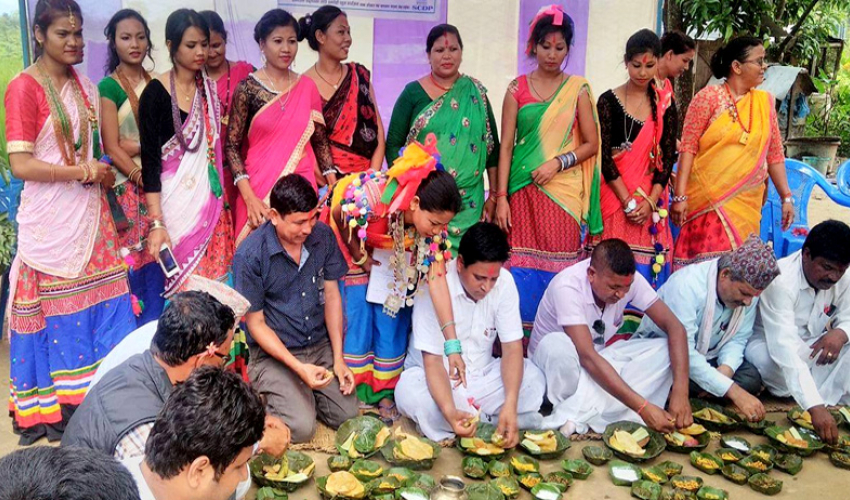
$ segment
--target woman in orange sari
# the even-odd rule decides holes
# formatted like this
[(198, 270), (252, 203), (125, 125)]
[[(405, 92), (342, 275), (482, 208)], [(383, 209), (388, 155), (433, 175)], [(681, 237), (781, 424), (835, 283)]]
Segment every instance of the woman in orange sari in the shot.
[(236, 246), (264, 221), (269, 208), (269, 196), (272, 188), (279, 178), (292, 173), (302, 175), (315, 187), (336, 181), (322, 113), (321, 98), (314, 82), (293, 72), (291, 66), (297, 54), (299, 40), (303, 39), (296, 19), (283, 9), (272, 9), (261, 18), (254, 30), (254, 35), (266, 62), (262, 69), (252, 73), (237, 87), (230, 115), (226, 146), (226, 153), (239, 194), (234, 209)]
[(590, 239), (593, 244), (605, 239), (618, 238), (627, 242), (635, 255), (639, 272), (656, 287), (661, 287), (669, 274), (668, 254), (672, 246), (672, 239), (667, 219), (667, 185), (676, 157), (677, 114), (670, 85), (656, 86), (656, 77), (662, 45), (654, 32), (645, 29), (636, 33), (628, 40), (624, 59), (629, 76), (627, 83), (601, 94), (597, 106), (600, 119), (601, 141), (601, 168), (605, 182), (601, 187), (601, 205), (604, 229), (599, 237)]
[(755, 89), (764, 80), (765, 50), (761, 39), (739, 36), (712, 56), (711, 67), (716, 78), (727, 78), (723, 84), (704, 88), (692, 100), (685, 121), (680, 150), (680, 158), (671, 213), (673, 221), (682, 228), (674, 249), (673, 271), (689, 264), (705, 261), (736, 248), (751, 234), (759, 234), (761, 213), (768, 175), (782, 198), (782, 229), (787, 229), (794, 220), (793, 200), (786, 176), (783, 150), (772, 94)]

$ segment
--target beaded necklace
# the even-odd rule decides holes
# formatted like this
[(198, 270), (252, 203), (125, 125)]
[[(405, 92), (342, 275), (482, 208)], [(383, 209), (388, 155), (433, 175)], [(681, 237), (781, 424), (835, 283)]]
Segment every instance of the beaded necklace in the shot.
[(747, 144), (752, 127), (753, 115), (753, 107), (754, 99), (750, 98), (748, 127), (745, 127), (740, 117), (737, 106), (737, 102), (734, 98), (730, 87), (727, 82), (724, 86), (731, 103), (730, 111), (732, 112), (734, 120), (740, 125), (743, 130), (743, 132), (738, 142), (743, 145)]
[(231, 69), (229, 61), (225, 59), (225, 63), (227, 68), (226, 75), (227, 73), (226, 88), (227, 90), (225, 98), (225, 102), (221, 103), (222, 109), (221, 124), (225, 127), (227, 127), (229, 120), (229, 112), (231, 101)]
[(61, 96), (53, 84), (52, 80), (43, 67), (42, 63), (40, 58), (35, 65), (40, 77), (42, 87), (46, 90), (50, 112), (50, 117), (59, 148), (66, 165), (71, 166), (76, 165), (80, 159), (87, 159), (89, 152), (89, 133), (93, 134), (96, 151), (99, 152), (99, 138), (97, 134), (97, 118), (96, 113), (87, 98), (73, 69), (69, 68), (74, 99), (79, 115), (79, 130), (75, 141), (71, 120)]
[[(415, 294), (422, 292), (421, 284), (427, 279), (431, 265), (435, 262), (441, 262), (451, 260), (451, 244), (445, 231), (433, 238), (419, 236), (414, 227), (404, 228), (404, 211), (400, 210), (388, 215), (390, 222), (390, 233), (393, 243), (393, 253), (389, 263), (393, 272), (393, 281), (390, 285), (390, 292), (384, 303), (383, 312), (391, 317), (396, 317), (400, 308), (413, 306)], [(349, 229), (349, 241), (356, 230), (360, 243), (361, 253), (365, 256), (368, 224), (368, 216), (375, 211), (369, 200), (369, 194), (379, 197), (387, 183), (386, 173), (377, 173), (371, 170), (360, 174), (348, 184), (340, 202), (344, 223)], [(407, 259), (405, 242), (415, 240), (416, 254)]]
[[(129, 101), (137, 126), (139, 123), (139, 101), (134, 89), (126, 76), (118, 66), (114, 73), (120, 85), (125, 92)], [(147, 71), (142, 68), (142, 73), (144, 80), (148, 83), (150, 82), (151, 78)]]
[[(215, 141), (214, 133), (208, 109), (208, 98), (202, 75), (198, 72), (195, 76), (195, 82), (200, 99), (193, 100), (193, 109), (200, 105), (204, 121), (204, 130), (207, 141), (207, 157), (208, 173), (211, 189), (216, 198), (221, 198), (223, 191), (216, 164)], [(197, 151), (200, 146), (200, 141), (192, 148), (187, 144), (182, 130), (183, 124), (176, 96), (175, 74), (173, 69), (170, 74), (172, 118), (176, 135), (180, 144), (184, 151), (191, 152)]]

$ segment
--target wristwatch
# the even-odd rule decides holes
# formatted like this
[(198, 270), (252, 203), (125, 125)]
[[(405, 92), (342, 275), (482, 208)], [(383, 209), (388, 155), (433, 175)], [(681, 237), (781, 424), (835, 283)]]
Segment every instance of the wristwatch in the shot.
[(624, 208), (624, 214), (628, 214), (632, 212), (637, 209), (637, 201), (633, 198), (632, 197)]
[(794, 205), (794, 200), (792, 196), (787, 196), (782, 199), (782, 204), (789, 203), (793, 205)]

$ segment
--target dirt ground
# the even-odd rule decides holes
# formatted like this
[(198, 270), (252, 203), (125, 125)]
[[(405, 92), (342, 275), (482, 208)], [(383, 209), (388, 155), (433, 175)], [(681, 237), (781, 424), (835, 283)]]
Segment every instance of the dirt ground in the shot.
[[(804, 469), (796, 476), (790, 476), (778, 471), (770, 474), (784, 482), (783, 491), (775, 498), (822, 500), (839, 500), (850, 499), (850, 471), (835, 468), (824, 453), (819, 453), (805, 461)], [(587, 481), (577, 481), (564, 496), (565, 499), (631, 499), (628, 488), (614, 486), (609, 479), (607, 467), (597, 467)], [(687, 456), (666, 452), (650, 463), (656, 464), (666, 460), (672, 460), (685, 466), (684, 473), (701, 476), (708, 485), (728, 490), (730, 500), (762, 500), (764, 496), (751, 490), (746, 486), (738, 486), (719, 476), (710, 476), (696, 470), (689, 464)], [(850, 209), (836, 206), (817, 190), (810, 201), (809, 218), (810, 226), (829, 218), (836, 218), (850, 223)], [(461, 475), (460, 463), (461, 455), (454, 449), (444, 449), (430, 473), (438, 481), (443, 475)], [(4, 414), (0, 419), (0, 457), (18, 448), (17, 436), (13, 433), (8, 415)], [(293, 500), (318, 500), (319, 496), (312, 480), (309, 484), (289, 496)], [(0, 343), (0, 376), (7, 377), (9, 372), (9, 348), (7, 340)], [(326, 461), (329, 455), (322, 453), (308, 453), (317, 461), (316, 477), (329, 474)], [(591, 444), (601, 445), (596, 441), (574, 442), (563, 458), (581, 458), (581, 448)], [(543, 474), (560, 469), (559, 460), (542, 462), (541, 467)], [(738, 433), (755, 445), (767, 442), (767, 438), (744, 432)], [(769, 414), (768, 418), (781, 422), (785, 421), (782, 414)], [(532, 497), (524, 490), (520, 495), (520, 500), (528, 500)], [(714, 441), (707, 450), (712, 451), (720, 445)], [(253, 500), (254, 490), (248, 496), (248, 500)], [(473, 481), (467, 478), (467, 484)], [(44, 441), (37, 444), (48, 444)]]

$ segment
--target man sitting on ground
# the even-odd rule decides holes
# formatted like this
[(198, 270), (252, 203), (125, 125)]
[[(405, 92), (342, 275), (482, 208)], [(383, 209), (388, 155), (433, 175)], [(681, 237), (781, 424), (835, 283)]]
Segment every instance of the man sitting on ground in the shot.
[(174, 390), (156, 420), (147, 442), (144, 457), (134, 457), (123, 462), (136, 481), (142, 500), (224, 500), (230, 498), (247, 475), (246, 467), (253, 454), (254, 445), (263, 435), (265, 411), (259, 396), (236, 374), (207, 366), (195, 370), (189, 378)]
[(746, 349), (746, 357), (758, 370), (767, 388), (775, 395), (783, 397), (792, 396), (801, 407), (809, 411), (815, 431), (825, 442), (836, 443), (838, 431), (835, 421), (826, 406), (840, 404), (850, 404), (850, 357), (848, 345), (850, 330), (850, 277), (846, 273), (850, 260), (850, 228), (843, 222), (828, 220), (812, 228), (801, 250), (779, 261), (780, 275), (762, 294), (752, 340)]
[[(539, 369), (523, 358), (523, 332), (519, 312), (519, 295), (511, 274), (502, 267), (509, 256), (509, 245), (506, 237), (496, 224), (479, 223), (472, 226), (461, 239), (457, 259), (447, 265), (447, 278), (459, 343), (451, 341), (445, 342), (442, 330), (427, 290), (417, 296), (413, 312), (413, 334), (405, 366), (395, 392), (399, 411), (416, 422), (425, 436), (436, 441), (462, 436), (473, 436), (477, 427), (468, 423), (479, 410), (482, 420), (497, 423), (499, 433), (505, 437), (505, 446), (512, 447), (518, 443), (518, 428), (536, 428), (539, 424), (539, 411), (545, 390), (545, 381)], [(465, 386), (452, 387), (447, 371), (447, 354), (461, 346), (467, 372)], [(493, 346), (498, 337), (501, 344), (502, 359), (493, 358)]]
[(15, 451), (0, 460), (0, 499), (7, 500), (140, 500), (139, 494), (131, 474), (115, 459), (94, 450), (82, 448), (58, 448), (50, 446), (36, 446)]
[[(142, 455), (149, 434), (157, 415), (177, 384), (183, 381), (199, 366), (212, 365), (219, 368), (226, 363), (235, 327), (234, 312), (207, 293), (190, 291), (174, 295), (160, 317), (150, 350), (131, 357), (119, 366), (110, 370), (88, 393), (69, 422), (62, 439), (62, 446), (77, 446), (95, 449), (119, 459)], [(289, 436), (285, 425), (277, 419), (269, 418), (267, 424), (267, 432), (261, 444), (262, 449), (280, 456), (287, 448)]]
[[(674, 273), (659, 291), (659, 296), (683, 324), (688, 334), (689, 362), (692, 395), (707, 392), (717, 398), (728, 398), (750, 421), (761, 421), (765, 414), (765, 408), (756, 396), (761, 389), (761, 380), (755, 367), (744, 360), (745, 347), (752, 334), (757, 310), (758, 296), (780, 274), (773, 251), (757, 237), (753, 236), (737, 249), (716, 259), (688, 266)], [(660, 330), (650, 317), (644, 317), (636, 333), (637, 337), (655, 337)]]
[(354, 394), (354, 375), (342, 359), (343, 313), (341, 296), (337, 281), (347, 273), (348, 268), (331, 229), (318, 220), (318, 196), (309, 181), (294, 173), (278, 180), (271, 192), (268, 220), (247, 237), (237, 250), (234, 260), (235, 287), (251, 304), (246, 320), (250, 358), (248, 372), (253, 386), (264, 396), (269, 413), (280, 418), (291, 427), (293, 442), (309, 442), (315, 431), (317, 418), (334, 429), (359, 413), (357, 400)]
[[(688, 426), (693, 422), (688, 397), (688, 359), (687, 334), (684, 328), (642, 275), (637, 274), (634, 256), (626, 243), (618, 239), (602, 241), (594, 250), (591, 258), (565, 269), (553, 278), (541, 300), (532, 333), (529, 348), (532, 361), (544, 372), (547, 384), (547, 397), (554, 407), (552, 414), (544, 419), (543, 427), (558, 428), (567, 436), (575, 430), (583, 434), (589, 428), (601, 433), (609, 423), (621, 420), (644, 421), (651, 429), (666, 433)], [(635, 339), (607, 344), (623, 323), (623, 311), (628, 303), (642, 310), (667, 334), (667, 339)], [(663, 409), (669, 395), (669, 412)]]

